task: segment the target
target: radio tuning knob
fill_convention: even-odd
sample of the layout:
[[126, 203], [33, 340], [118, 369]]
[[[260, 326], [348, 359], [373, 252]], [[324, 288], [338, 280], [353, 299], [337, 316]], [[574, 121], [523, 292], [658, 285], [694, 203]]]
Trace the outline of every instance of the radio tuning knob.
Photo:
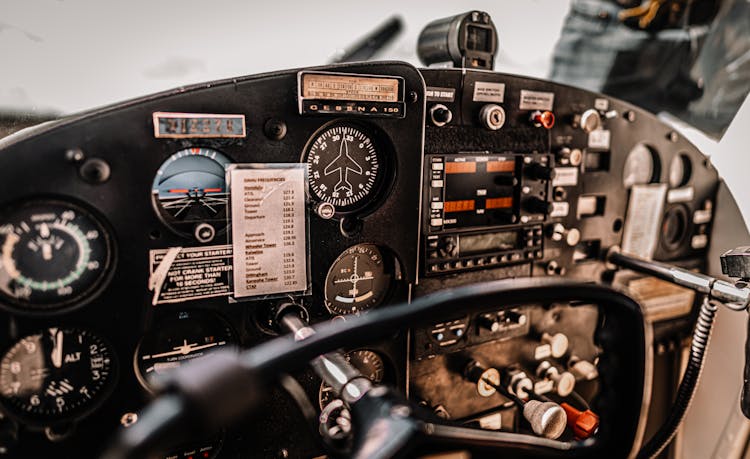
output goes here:
[[529, 177], [536, 180], [551, 180], [555, 178], [556, 174], [554, 169], [548, 166], [539, 163], [535, 163], [530, 165], [526, 168], [526, 172]]
[[530, 197], [524, 201], [523, 205], [526, 210], [531, 213], [535, 213], [548, 214], [552, 212], [553, 208], [553, 204], [537, 197]]

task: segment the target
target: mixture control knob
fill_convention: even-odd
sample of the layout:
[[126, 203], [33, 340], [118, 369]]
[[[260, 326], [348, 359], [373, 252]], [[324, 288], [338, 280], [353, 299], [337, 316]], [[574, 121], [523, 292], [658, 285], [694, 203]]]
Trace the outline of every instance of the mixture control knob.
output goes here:
[[431, 121], [436, 126], [440, 127], [445, 125], [449, 123], [452, 119], [452, 113], [449, 108], [442, 104], [437, 104], [432, 106], [429, 112]]
[[595, 413], [590, 410], [580, 411], [566, 403], [562, 403], [561, 406], [565, 411], [567, 416], [567, 425], [573, 430], [575, 438], [580, 440], [588, 438], [595, 434], [599, 425], [599, 418]]
[[562, 333], [557, 333], [553, 335], [552, 334], [544, 332], [541, 338], [542, 343], [549, 345], [551, 349], [551, 353], [552, 357], [557, 358], [564, 356], [568, 349], [569, 341], [566, 335]]
[[535, 180], [551, 180], [555, 178], [556, 174], [554, 169], [546, 165], [538, 163], [535, 163], [528, 166], [525, 170], [528, 177]]
[[579, 127], [586, 133], [590, 133], [601, 128], [601, 116], [597, 110], [593, 109], [587, 109], [584, 113], [580, 115], [578, 122]]
[[525, 209], [529, 212], [532, 213], [548, 214], [552, 212], [553, 208], [553, 204], [537, 197], [531, 197], [526, 199], [523, 204]]

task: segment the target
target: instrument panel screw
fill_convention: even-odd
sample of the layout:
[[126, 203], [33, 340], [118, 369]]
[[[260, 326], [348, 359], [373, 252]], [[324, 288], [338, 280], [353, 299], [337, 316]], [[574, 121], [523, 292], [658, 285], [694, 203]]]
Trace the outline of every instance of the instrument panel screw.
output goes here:
[[82, 161], [85, 159], [85, 155], [80, 148], [73, 148], [66, 150], [65, 155], [66, 160], [73, 163], [77, 163]]
[[414, 103], [418, 101], [419, 99], [418, 95], [416, 91], [410, 91], [409, 94], [409, 101], [412, 103]]
[[110, 179], [111, 171], [109, 164], [103, 160], [98, 158], [92, 158], [85, 161], [80, 168], [79, 171], [80, 176], [86, 181], [95, 184], [99, 184], [104, 183]]
[[277, 119], [269, 119], [265, 124], [264, 128], [264, 132], [267, 137], [272, 140], [282, 140], [285, 136], [287, 132], [287, 128], [286, 124], [282, 121]]

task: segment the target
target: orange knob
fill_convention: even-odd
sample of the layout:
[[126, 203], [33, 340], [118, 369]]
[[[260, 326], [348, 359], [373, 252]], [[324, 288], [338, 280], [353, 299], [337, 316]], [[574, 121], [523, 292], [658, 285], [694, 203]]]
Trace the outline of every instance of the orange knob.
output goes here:
[[574, 434], [577, 439], [585, 439], [590, 437], [597, 431], [599, 424], [599, 417], [593, 412], [589, 410], [581, 411], [578, 410], [566, 403], [562, 403], [561, 406], [565, 410], [567, 417], [567, 425], [573, 430]]
[[554, 126], [555, 120], [555, 115], [550, 111], [534, 111], [531, 116], [531, 122], [537, 127], [543, 127], [546, 129], [550, 129]]

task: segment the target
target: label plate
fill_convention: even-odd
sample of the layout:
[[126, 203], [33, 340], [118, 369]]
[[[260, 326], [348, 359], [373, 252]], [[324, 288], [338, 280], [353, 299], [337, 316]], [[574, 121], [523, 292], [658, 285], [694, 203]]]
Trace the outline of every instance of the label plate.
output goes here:
[[297, 292], [305, 292], [308, 288], [307, 227], [305, 197], [307, 181], [307, 168], [305, 164], [246, 164], [228, 166], [227, 181], [231, 195], [231, 235], [234, 255], [233, 292], [235, 299]]
[[162, 304], [229, 295], [231, 291], [229, 280], [232, 269], [232, 247], [228, 245], [181, 248], [157, 249], [149, 251], [150, 289], [154, 292], [153, 305]]

